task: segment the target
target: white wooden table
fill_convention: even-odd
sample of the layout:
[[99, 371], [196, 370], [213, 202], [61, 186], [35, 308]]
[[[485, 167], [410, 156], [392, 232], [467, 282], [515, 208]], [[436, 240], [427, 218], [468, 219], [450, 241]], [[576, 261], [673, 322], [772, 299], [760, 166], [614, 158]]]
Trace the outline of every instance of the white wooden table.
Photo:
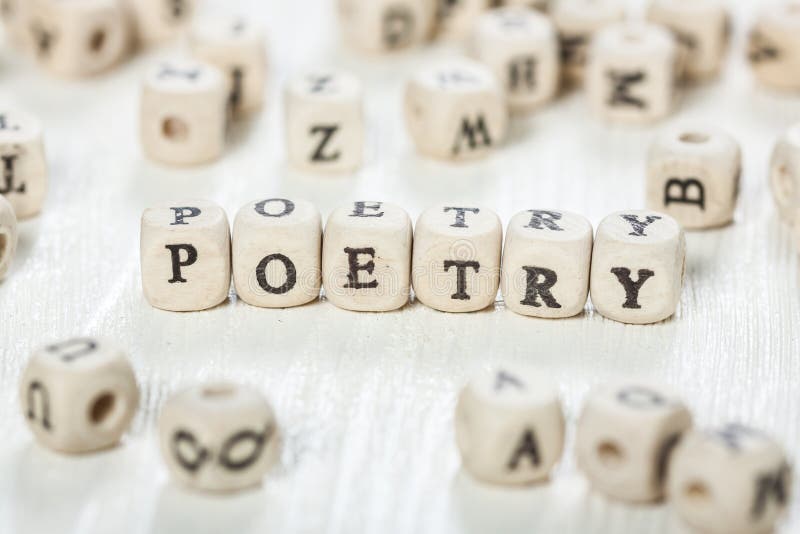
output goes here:
[[[576, 468], [571, 446], [582, 397], [591, 385], [615, 376], [637, 376], [664, 381], [683, 392], [701, 425], [737, 420], [763, 428], [781, 441], [800, 464], [800, 308], [797, 261], [788, 230], [778, 222], [768, 189], [766, 168], [773, 139], [800, 116], [800, 98], [755, 87], [743, 58], [744, 37], [756, 0], [730, 2], [738, 23], [728, 66], [720, 81], [691, 90], [670, 122], [691, 119], [723, 126], [741, 141], [746, 159], [741, 202], [734, 225], [717, 231], [689, 234], [686, 286], [676, 318], [655, 326], [628, 326], [608, 321], [591, 311], [571, 320], [551, 321], [519, 317], [502, 307], [460, 316], [441, 314], [418, 304], [384, 315], [345, 312], [324, 301], [285, 311], [253, 308], [235, 299], [211, 311], [178, 315], [152, 309], [143, 298], [139, 280], [138, 227], [142, 209], [160, 200], [179, 197], [212, 199], [226, 208], [230, 217], [248, 200], [276, 194], [308, 198], [325, 213], [353, 199], [391, 200], [407, 208], [414, 219], [427, 205], [442, 201], [478, 201], [496, 207], [505, 223], [514, 212], [534, 206], [552, 206], [584, 213], [596, 224], [607, 213], [644, 204], [644, 151], [658, 128], [609, 128], [590, 118], [582, 94], [571, 94], [527, 120], [514, 122], [509, 143], [486, 161], [454, 168], [416, 157], [403, 127], [400, 104], [404, 79], [426, 57], [457, 54], [457, 47], [440, 47], [390, 58], [362, 58], [339, 47], [330, 0], [219, 1], [263, 21], [271, 32], [272, 84], [269, 105], [261, 116], [234, 129], [228, 154], [215, 165], [189, 170], [162, 168], [143, 159], [137, 141], [138, 88], [143, 71], [161, 51], [139, 56], [108, 75], [85, 81], [54, 80], [5, 50], [0, 58], [0, 104], [27, 108], [45, 121], [52, 183], [42, 216], [22, 224], [20, 245], [13, 271], [0, 290], [0, 533], [194, 532], [307, 533], [685, 532], [667, 506], [626, 506], [594, 494]], [[212, 378], [229, 378], [261, 386], [276, 406], [285, 437], [282, 459], [261, 490], [225, 499], [188, 494], [169, 483], [157, 449], [154, 428], [160, 404], [177, 387]], [[55, 455], [36, 446], [23, 423], [16, 392], [18, 378], [32, 346], [85, 332], [115, 337], [129, 349], [143, 389], [142, 407], [124, 444], [111, 452], [78, 458]], [[525, 490], [500, 490], [478, 485], [461, 472], [451, 424], [456, 393], [471, 372], [497, 361], [527, 362], [554, 376], [561, 388], [569, 422], [568, 450], [551, 483]], [[334, 178], [300, 175], [285, 166], [279, 85], [292, 71], [319, 63], [353, 70], [366, 81], [369, 130], [368, 163], [357, 175]], [[800, 532], [800, 503], [796, 496], [784, 532]]]

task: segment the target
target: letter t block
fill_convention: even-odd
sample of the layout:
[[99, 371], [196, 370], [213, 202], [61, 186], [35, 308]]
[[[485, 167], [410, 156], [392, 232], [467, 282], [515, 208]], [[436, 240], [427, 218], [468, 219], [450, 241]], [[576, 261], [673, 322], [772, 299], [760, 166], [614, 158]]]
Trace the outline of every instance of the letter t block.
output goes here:
[[143, 291], [148, 302], [154, 307], [171, 311], [196, 311], [213, 307], [226, 300], [230, 288], [231, 266], [230, 229], [226, 215], [222, 208], [208, 201], [185, 200], [168, 203], [144, 210], [141, 222], [141, 267]]

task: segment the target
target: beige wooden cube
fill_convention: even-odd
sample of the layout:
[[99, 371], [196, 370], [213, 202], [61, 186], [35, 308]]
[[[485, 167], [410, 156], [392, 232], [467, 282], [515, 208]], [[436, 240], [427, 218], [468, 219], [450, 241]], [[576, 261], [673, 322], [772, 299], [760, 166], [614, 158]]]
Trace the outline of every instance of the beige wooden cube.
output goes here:
[[17, 221], [13, 208], [1, 195], [0, 197], [0, 282], [6, 277], [16, 252], [18, 238]]
[[346, 73], [327, 70], [315, 70], [295, 77], [288, 82], [285, 91], [285, 122], [287, 150], [289, 162], [298, 169], [309, 172], [331, 172], [335, 173], [354, 172], [362, 163], [364, 150], [365, 126], [362, 83], [355, 77]]
[[532, 110], [553, 99], [557, 91], [559, 83], [560, 57], [559, 44], [555, 28], [548, 18], [541, 14], [525, 7], [516, 6], [490, 10], [480, 16], [473, 32], [472, 47], [474, 57], [491, 68], [506, 91], [508, 103], [512, 110], [524, 112]]
[[224, 149], [227, 120], [228, 91], [224, 76], [216, 67], [192, 60], [163, 60], [146, 74], [141, 95], [140, 134], [143, 151], [148, 157], [157, 162], [174, 165], [196, 165], [210, 162], [220, 157]]
[[21, 377], [20, 403], [25, 421], [39, 443], [50, 449], [67, 453], [85, 453], [107, 448], [117, 444], [129, 425], [138, 408], [139, 392], [133, 370], [123, 350], [110, 341], [96, 338], [76, 338], [45, 346], [33, 352]]
[[415, 230], [412, 260], [412, 283], [416, 298], [426, 306], [445, 312], [469, 312], [481, 310], [493, 304], [497, 296], [500, 278], [500, 267], [502, 240], [502, 226], [497, 214], [484, 206], [454, 203], [435, 206], [424, 211], [418, 219]]
[[12, 206], [18, 219], [26, 219], [39, 213], [44, 201], [48, 185], [48, 173], [43, 140], [42, 127], [37, 119], [25, 113], [14, 110], [0, 110], [0, 164], [2, 168], [2, 177], [0, 177], [0, 195], [4, 196]]
[[437, 37], [449, 40], [459, 40], [467, 37], [471, 32], [479, 16], [493, 4], [492, 0], [434, 0], [437, 4], [437, 10], [436, 19], [437, 21], [436, 32]]
[[252, 388], [226, 382], [218, 382], [192, 387], [173, 395], [164, 405], [158, 423], [162, 456], [174, 480], [190, 489], [208, 492], [232, 492], [260, 485], [265, 474], [276, 461], [280, 450], [278, 425], [272, 407], [260, 392]]
[[502, 6], [519, 6], [537, 10], [543, 12], [549, 11], [551, 3], [551, 0], [496, 0], [496, 4]]
[[531, 368], [500, 366], [475, 376], [460, 394], [455, 415], [455, 436], [465, 470], [479, 480], [495, 484], [510, 485], [528, 484], [546, 480], [563, 453], [565, 422], [556, 386]]
[[455, 60], [421, 70], [408, 81], [405, 96], [405, 120], [408, 131], [418, 151], [427, 156], [446, 160], [465, 161], [486, 157], [492, 149], [502, 143], [506, 135], [508, 124], [508, 112], [504, 91], [496, 77], [488, 67], [469, 60]]
[[588, 220], [577, 214], [555, 210], [532, 209], [518, 213], [510, 221], [507, 229], [502, 266], [501, 287], [505, 305], [508, 309], [523, 315], [547, 318], [561, 318], [575, 316], [583, 311], [588, 297], [593, 238], [593, 229]]
[[669, 472], [668, 494], [670, 502], [677, 514], [696, 531], [712, 534], [756, 534], [772, 532], [791, 503], [792, 487], [792, 469], [786, 454], [778, 443], [761, 432], [739, 424], [730, 424], [711, 430], [690, 432], [680, 443], [674, 453]]
[[327, 300], [339, 307], [347, 310], [380, 312], [398, 309], [407, 303], [410, 293], [410, 275], [412, 244], [412, 225], [408, 214], [401, 208], [390, 203], [357, 201], [334, 210], [328, 218], [325, 229], [322, 259], [323, 283]]
[[774, 146], [770, 161], [769, 178], [772, 194], [780, 215], [785, 221], [794, 222], [797, 208], [800, 208], [800, 124], [795, 124], [781, 135]]
[[651, 145], [648, 155], [647, 190], [647, 208], [665, 213], [675, 218], [685, 229], [704, 229], [717, 227], [730, 223], [733, 219], [738, 197], [741, 171], [741, 151], [737, 142], [727, 134], [707, 125], [699, 126], [688, 125], [669, 128], [659, 135]]
[[578, 422], [575, 447], [578, 465], [590, 481], [594, 489], [612, 498], [630, 502], [648, 502], [658, 500], [663, 497], [669, 463], [672, 451], [685, 432], [691, 428], [692, 422], [691, 414], [681, 400], [665, 387], [637, 382], [621, 382], [594, 389], [586, 399]]
[[166, 203], [144, 210], [141, 222], [141, 265], [142, 285], [145, 297], [152, 306], [169, 311], [195, 311], [215, 307], [228, 297], [231, 279], [231, 256], [229, 224], [225, 213], [219, 206], [207, 201], [197, 200], [184, 200]]
[[197, 20], [192, 26], [189, 35], [190, 47], [193, 55], [200, 60], [216, 66], [227, 75], [229, 107], [236, 116], [246, 115], [261, 108], [263, 103], [267, 74], [267, 57], [264, 31], [257, 23], [241, 16], [229, 17], [208, 17]]
[[562, 0], [557, 2], [553, 10], [552, 19], [559, 33], [561, 44], [562, 73], [566, 84], [575, 85], [581, 83], [584, 77], [584, 71], [588, 54], [588, 48], [595, 33], [606, 26], [620, 22], [625, 18], [625, 12], [622, 3], [618, 0]]
[[5, 30], [6, 40], [13, 46], [20, 49], [24, 49], [28, 48], [31, 42], [29, 24], [30, 0], [0, 0], [0, 19]]
[[785, 90], [800, 90], [800, 1], [792, 0], [783, 3], [768, 3], [759, 11], [750, 34], [748, 57], [756, 79], [764, 85]]
[[138, 43], [144, 46], [148, 46], [161, 43], [179, 35], [190, 25], [197, 7], [197, 0], [124, 0], [125, 5], [130, 14]]
[[424, 43], [431, 37], [436, 17], [437, 0], [338, 0], [338, 6], [342, 37], [350, 46], [368, 53], [384, 53], [407, 49]]
[[675, 35], [683, 56], [684, 73], [689, 79], [702, 80], [716, 75], [720, 70], [728, 43], [730, 22], [725, 4], [720, 0], [651, 0], [648, 10], [647, 17], [651, 22], [665, 26]]
[[255, 306], [271, 308], [286, 308], [305, 304], [319, 297], [321, 285], [321, 262], [322, 226], [320, 213], [310, 202], [298, 199], [271, 198], [251, 202], [241, 207], [235, 219], [233, 228], [232, 249], [233, 277], [237, 295], [242, 301]]
[[678, 51], [675, 39], [665, 28], [649, 24], [622, 23], [608, 26], [596, 33], [590, 47], [585, 81], [590, 107], [595, 115], [607, 121], [633, 123], [647, 123], [666, 117], [672, 110], [676, 95], [675, 87], [678, 64]]
[[55, 74], [66, 76], [89, 76], [105, 71], [119, 62], [129, 51], [130, 35], [124, 9], [118, 0], [35, 0], [30, 3], [29, 21], [30, 41], [37, 63]]
[[680, 299], [684, 275], [686, 249], [684, 231], [672, 217], [662, 213], [651, 211], [632, 210], [612, 214], [604, 219], [597, 228], [592, 258], [590, 289], [592, 303], [597, 312], [610, 319], [629, 324], [649, 324], [665, 320], [674, 314]]

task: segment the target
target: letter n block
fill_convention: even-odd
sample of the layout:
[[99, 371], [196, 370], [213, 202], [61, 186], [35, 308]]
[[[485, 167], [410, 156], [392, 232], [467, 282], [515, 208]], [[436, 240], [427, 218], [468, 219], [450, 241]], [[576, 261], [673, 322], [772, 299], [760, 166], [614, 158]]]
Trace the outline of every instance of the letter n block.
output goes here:
[[154, 307], [171, 311], [193, 311], [207, 309], [215, 306], [226, 300], [230, 288], [231, 270], [230, 230], [226, 215], [222, 208], [210, 202], [193, 200], [168, 203], [144, 210], [141, 222], [141, 266], [143, 291], [148, 302]]
[[672, 217], [658, 212], [631, 210], [610, 215], [603, 220], [598, 227], [594, 244], [590, 284], [591, 288], [591, 299], [595, 309], [605, 317], [629, 324], [647, 324], [662, 321], [673, 315], [680, 299], [685, 265], [685, 239], [683, 230]]

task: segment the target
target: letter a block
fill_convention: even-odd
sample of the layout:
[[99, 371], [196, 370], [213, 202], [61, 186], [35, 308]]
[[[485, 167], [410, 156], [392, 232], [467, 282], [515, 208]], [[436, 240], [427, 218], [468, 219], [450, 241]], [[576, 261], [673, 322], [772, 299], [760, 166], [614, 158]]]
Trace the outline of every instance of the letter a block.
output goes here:
[[412, 242], [412, 227], [410, 219], [406, 212], [397, 206], [388, 203], [359, 201], [335, 210], [328, 219], [325, 230], [322, 263], [324, 285], [326, 298], [338, 307], [349, 310], [382, 312], [400, 308], [406, 304], [410, 295], [410, 273]]
[[607, 318], [630, 324], [648, 324], [665, 320], [675, 313], [681, 294], [685, 264], [685, 239], [683, 230], [672, 217], [658, 212], [633, 210], [613, 214], [605, 218], [598, 227], [593, 250], [590, 287], [592, 303], [597, 311]]
[[412, 268], [413, 287], [417, 299], [425, 305], [441, 311], [452, 312], [469, 312], [481, 310], [494, 303], [497, 296], [500, 278], [500, 262], [502, 242], [502, 228], [498, 215], [488, 208], [461, 204], [438, 205], [425, 211], [418, 219], [415, 232]]
[[519, 314], [547, 318], [561, 318], [574, 316], [582, 312], [587, 302], [593, 238], [593, 230], [590, 222], [580, 215], [554, 210], [527, 210], [514, 216], [509, 223], [504, 251], [501, 286], [506, 307]]
[[154, 307], [171, 311], [195, 311], [213, 307], [226, 300], [230, 287], [231, 270], [230, 255], [230, 232], [227, 218], [223, 209], [209, 201], [173, 201], [144, 211], [141, 223], [141, 265], [143, 290], [148, 302]]
[[274, 198], [250, 202], [240, 209], [234, 222], [232, 245], [233, 278], [238, 297], [248, 304], [270, 308], [283, 308], [301, 305], [319, 298], [321, 283], [321, 259], [322, 227], [320, 213], [309, 201]]

